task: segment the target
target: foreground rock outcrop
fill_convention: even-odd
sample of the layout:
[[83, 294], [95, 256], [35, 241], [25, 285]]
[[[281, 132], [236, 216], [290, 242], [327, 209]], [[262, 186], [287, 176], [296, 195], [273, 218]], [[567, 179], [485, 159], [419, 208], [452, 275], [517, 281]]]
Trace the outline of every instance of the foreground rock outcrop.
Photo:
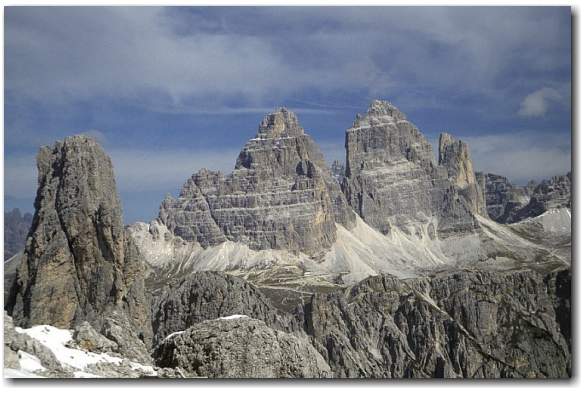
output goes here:
[[139, 363], [129, 359], [118, 352], [119, 346], [94, 330], [90, 324], [84, 322], [72, 330], [60, 329], [50, 325], [39, 325], [26, 329], [14, 325], [11, 317], [5, 314], [4, 319], [4, 378], [132, 378], [155, 377], [183, 377], [182, 370], [176, 370], [153, 368], [150, 358], [146, 363]]
[[300, 330], [292, 316], [281, 313], [261, 291], [243, 279], [222, 273], [214, 272], [198, 272], [190, 275], [178, 282], [166, 286], [161, 295], [154, 299], [152, 314], [152, 319], [155, 343], [159, 343], [171, 333], [184, 330], [195, 324], [225, 316], [238, 315], [245, 315], [262, 321], [270, 327], [284, 331]]
[[122, 347], [129, 343], [131, 338], [137, 338], [138, 343], [150, 345], [151, 333], [149, 309], [144, 288], [144, 269], [135, 245], [124, 229], [121, 209], [110, 159], [93, 139], [83, 136], [75, 136], [40, 149], [37, 159], [39, 178], [33, 223], [20, 264], [5, 307], [17, 325], [24, 327], [46, 324], [61, 328], [71, 328], [84, 321], [91, 322], [97, 329], [112, 333], [127, 332], [117, 336]]
[[297, 336], [270, 328], [261, 321], [244, 316], [231, 316], [226, 318], [203, 322], [195, 325], [185, 331], [170, 335], [155, 351], [154, 356], [157, 366], [171, 368], [182, 368], [191, 376], [214, 378], [331, 378], [330, 368], [323, 358], [304, 336]]
[[305, 308], [305, 324], [314, 345], [328, 362], [335, 377], [408, 378], [412, 377], [513, 378], [533, 378], [542, 377], [559, 378], [571, 376], [571, 277], [568, 269], [551, 273], [531, 271], [505, 272], [466, 272], [444, 273], [434, 277], [404, 280], [389, 276], [372, 277], [344, 291], [325, 294], [316, 294]]
[[294, 114], [284, 108], [266, 116], [260, 125], [257, 136], [248, 142], [239, 155], [233, 172], [227, 176], [204, 169], [193, 175], [185, 184], [178, 198], [167, 197], [162, 204], [159, 218], [174, 234], [190, 241], [196, 241], [205, 247], [219, 244], [227, 240], [244, 243], [254, 250], [281, 249], [317, 256], [330, 247], [336, 239], [335, 222], [352, 228], [355, 218], [342, 194], [336, 180], [332, 178], [321, 154], [312, 140], [303, 130]]

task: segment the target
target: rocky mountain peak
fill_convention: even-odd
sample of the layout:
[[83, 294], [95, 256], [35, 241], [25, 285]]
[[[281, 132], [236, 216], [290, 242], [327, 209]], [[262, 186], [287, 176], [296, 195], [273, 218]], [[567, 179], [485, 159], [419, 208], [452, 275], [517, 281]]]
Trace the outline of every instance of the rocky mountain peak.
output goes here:
[[[140, 338], [150, 341], [151, 331], [144, 291], [142, 262], [138, 260], [136, 247], [124, 228], [121, 207], [116, 187], [111, 160], [93, 138], [86, 136], [73, 136], [57, 142], [52, 146], [42, 147], [37, 155], [38, 186], [33, 223], [27, 240], [23, 258], [17, 270], [16, 280], [7, 303], [7, 308], [17, 323], [24, 326], [49, 324], [62, 328], [70, 328], [84, 320], [100, 326], [105, 320], [105, 316], [115, 313], [124, 318]], [[121, 317], [115, 320], [122, 324]]]
[[473, 213], [484, 214], [483, 190], [477, 184], [467, 145], [446, 134], [441, 136], [440, 165], [437, 165], [431, 145], [417, 127], [407, 120], [404, 114], [387, 101], [375, 100], [364, 115], [358, 117], [346, 134], [346, 178], [343, 182], [343, 189], [350, 204], [367, 223], [387, 234], [392, 224], [411, 234], [427, 232], [434, 238], [437, 232], [443, 233], [466, 232], [473, 230], [477, 226]]
[[291, 137], [304, 134], [304, 129], [300, 126], [296, 115], [284, 107], [280, 107], [278, 110], [265, 116], [259, 126], [257, 137], [260, 138], [270, 138]]
[[377, 124], [395, 123], [401, 121], [406, 121], [407, 119], [404, 113], [403, 113], [397, 108], [389, 102], [385, 100], [373, 100], [370, 104], [365, 114], [357, 114], [353, 127], [366, 127], [370, 125]]
[[234, 171], [226, 176], [218, 172], [203, 170], [193, 175], [186, 183], [178, 199], [165, 199], [160, 212], [160, 218], [172, 233], [189, 241], [197, 241], [204, 247], [216, 245], [227, 240], [244, 243], [253, 249], [283, 249], [315, 255], [322, 253], [331, 246], [336, 237], [335, 222], [352, 227], [355, 218], [336, 181], [332, 176], [317, 145], [303, 130], [294, 113], [283, 108], [264, 117], [260, 125], [257, 137], [249, 140], [239, 154]]

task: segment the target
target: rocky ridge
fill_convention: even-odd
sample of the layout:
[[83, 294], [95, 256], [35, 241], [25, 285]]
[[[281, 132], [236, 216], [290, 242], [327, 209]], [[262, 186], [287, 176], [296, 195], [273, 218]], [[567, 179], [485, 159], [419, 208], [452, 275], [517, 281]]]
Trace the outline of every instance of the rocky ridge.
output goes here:
[[515, 215], [514, 221], [519, 221], [528, 218], [538, 216], [551, 209], [564, 208], [571, 209], [572, 188], [571, 179], [572, 181], [571, 171], [565, 175], [559, 176], [555, 176], [538, 184], [534, 189], [530, 197], [530, 202]]
[[316, 294], [305, 308], [305, 324], [314, 345], [330, 364], [335, 377], [415, 377], [512, 378], [565, 377], [571, 375], [570, 271], [547, 273], [529, 271], [509, 272], [450, 272], [427, 278], [400, 280], [392, 276], [373, 277], [343, 291], [325, 294]]
[[155, 336], [155, 343], [159, 343], [165, 338], [174, 332], [185, 330], [195, 324], [225, 316], [238, 315], [245, 315], [262, 321], [270, 327], [287, 332], [300, 330], [295, 321], [289, 316], [280, 312], [261, 291], [244, 279], [218, 272], [197, 272], [172, 285], [167, 285], [162, 294], [155, 298], [152, 307], [152, 323]]

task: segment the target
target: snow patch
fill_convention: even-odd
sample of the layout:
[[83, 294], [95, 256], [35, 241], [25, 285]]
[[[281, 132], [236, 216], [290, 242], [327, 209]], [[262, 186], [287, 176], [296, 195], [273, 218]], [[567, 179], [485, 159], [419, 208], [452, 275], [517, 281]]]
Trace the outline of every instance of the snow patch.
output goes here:
[[39, 325], [28, 329], [24, 329], [19, 327], [15, 327], [16, 331], [27, 335], [38, 340], [48, 348], [49, 348], [56, 358], [62, 365], [66, 365], [76, 369], [83, 370], [90, 365], [99, 363], [99, 362], [119, 364], [124, 360], [118, 357], [114, 357], [104, 353], [99, 354], [71, 348], [65, 345], [72, 340], [72, 330], [61, 329], [48, 325]]
[[37, 372], [47, 370], [40, 362], [39, 358], [26, 352], [19, 350], [17, 354], [18, 354], [19, 362], [21, 369], [21, 371], [32, 373], [36, 373]]
[[236, 315], [232, 315], [218, 318], [217, 320], [231, 320], [244, 318], [248, 318], [248, 316], [246, 315], [234, 314]]
[[185, 332], [185, 330], [180, 331], [174, 332], [165, 337], [164, 341], [168, 341], [167, 340], [172, 338]]

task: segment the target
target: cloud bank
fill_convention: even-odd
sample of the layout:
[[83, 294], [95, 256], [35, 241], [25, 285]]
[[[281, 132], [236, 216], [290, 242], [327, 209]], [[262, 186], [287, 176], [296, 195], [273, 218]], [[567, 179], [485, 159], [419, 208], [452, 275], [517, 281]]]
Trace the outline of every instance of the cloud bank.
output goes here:
[[262, 115], [283, 104], [298, 113], [303, 125], [320, 145], [328, 161], [344, 159], [344, 133], [355, 113], [364, 111], [372, 98], [389, 99], [429, 136], [448, 129], [472, 145], [476, 169], [503, 174], [520, 183], [569, 171], [570, 163], [571, 30], [570, 7], [56, 7], [6, 7], [5, 16], [5, 195], [33, 202], [36, 185], [35, 155], [39, 146], [83, 131], [98, 138], [113, 159], [118, 185], [126, 208], [133, 209], [133, 218], [151, 218], [164, 192], [176, 193], [187, 177], [201, 167], [230, 171], [241, 145], [253, 135]]

